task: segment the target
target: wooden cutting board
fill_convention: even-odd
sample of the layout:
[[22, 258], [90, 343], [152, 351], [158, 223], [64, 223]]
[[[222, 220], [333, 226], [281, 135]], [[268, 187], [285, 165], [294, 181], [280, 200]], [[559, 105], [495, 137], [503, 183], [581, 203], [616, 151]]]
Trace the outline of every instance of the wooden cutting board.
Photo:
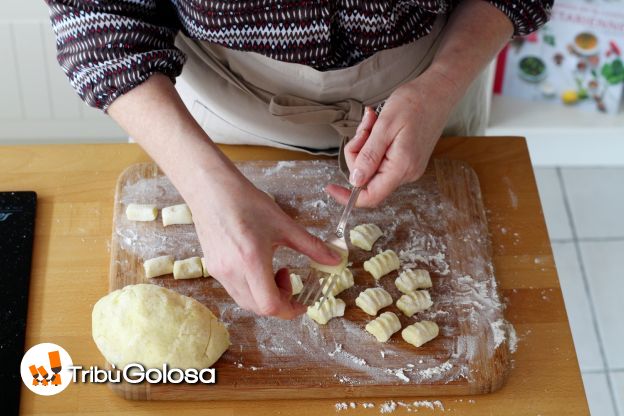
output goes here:
[[[509, 349], [515, 342], [515, 331], [505, 320], [491, 261], [491, 245], [477, 176], [467, 164], [458, 161], [434, 160], [419, 182], [401, 187], [377, 209], [354, 209], [350, 224], [374, 222], [385, 232], [369, 253], [354, 247], [349, 255], [356, 285], [339, 295], [347, 304], [346, 314], [322, 327], [305, 317], [290, 321], [256, 316], [238, 308], [216, 279], [174, 280], [171, 275], [153, 279], [144, 278], [142, 262], [150, 257], [171, 254], [179, 259], [203, 255], [193, 225], [162, 227], [161, 218], [149, 223], [129, 222], [124, 215], [128, 203], [154, 203], [160, 208], [182, 202], [182, 198], [155, 164], [140, 164], [129, 167], [119, 178], [116, 191], [111, 251], [110, 291], [130, 284], [145, 283], [157, 284], [194, 298], [208, 307], [229, 327], [232, 345], [214, 366], [217, 372], [217, 383], [212, 385], [150, 384], [110, 384], [116, 392], [126, 398], [144, 400], [187, 400], [329, 398], [461, 395], [493, 392], [504, 384], [509, 368]], [[399, 254], [403, 268], [424, 268], [430, 272], [433, 282], [431, 293], [434, 304], [431, 309], [408, 319], [393, 305], [385, 309], [397, 313], [404, 327], [418, 320], [427, 319], [437, 322], [440, 327], [439, 337], [418, 349], [404, 342], [398, 332], [385, 344], [379, 343], [363, 329], [372, 318], [355, 306], [354, 300], [361, 291], [376, 284], [373, 278], [362, 269], [362, 263], [373, 254], [389, 247]], [[271, 193], [284, 211], [322, 238], [331, 232], [342, 210], [322, 189], [328, 182], [345, 183], [334, 161], [238, 162], [239, 169], [259, 188]], [[288, 249], [279, 249], [275, 254], [274, 268], [286, 266], [305, 275], [306, 258]], [[377, 283], [391, 293], [395, 301], [401, 295], [393, 283], [399, 272], [392, 272]]]

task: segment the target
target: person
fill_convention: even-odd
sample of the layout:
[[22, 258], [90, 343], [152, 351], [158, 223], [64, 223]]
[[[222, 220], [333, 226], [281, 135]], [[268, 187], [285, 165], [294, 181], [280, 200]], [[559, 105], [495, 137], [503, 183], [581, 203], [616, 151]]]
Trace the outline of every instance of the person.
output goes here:
[[[553, 0], [275, 0], [231, 1], [188, 0], [168, 1], [142, 0], [125, 1], [47, 0], [57, 41], [58, 60], [77, 92], [88, 104], [106, 111], [160, 166], [190, 206], [209, 271], [241, 307], [261, 315], [293, 318], [306, 309], [292, 300], [288, 271], [272, 271], [272, 257], [277, 246], [287, 246], [323, 264], [337, 264], [340, 260], [323, 243], [284, 213], [268, 196], [254, 187], [214, 143], [258, 144], [331, 155], [342, 149], [353, 186], [366, 185], [357, 202], [360, 207], [375, 207], [399, 186], [416, 180], [421, 176], [440, 134], [475, 135], [483, 132], [485, 120], [486, 77], [483, 70], [512, 35], [528, 35], [547, 21]], [[340, 203], [346, 203], [350, 190], [330, 183], [325, 190]], [[379, 116], [371, 108], [384, 103]]]

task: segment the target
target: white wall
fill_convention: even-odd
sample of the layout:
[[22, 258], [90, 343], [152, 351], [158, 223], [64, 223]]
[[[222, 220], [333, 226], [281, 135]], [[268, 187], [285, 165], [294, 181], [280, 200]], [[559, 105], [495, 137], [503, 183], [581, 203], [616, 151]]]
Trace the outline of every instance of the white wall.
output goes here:
[[88, 107], [76, 95], [56, 61], [55, 50], [55, 40], [50, 25], [47, 6], [43, 0], [0, 0], [1, 13], [0, 18], [0, 57], [4, 57], [0, 67], [0, 144], [51, 143], [66, 142], [99, 142], [126, 141], [126, 135], [112, 120], [100, 111]]

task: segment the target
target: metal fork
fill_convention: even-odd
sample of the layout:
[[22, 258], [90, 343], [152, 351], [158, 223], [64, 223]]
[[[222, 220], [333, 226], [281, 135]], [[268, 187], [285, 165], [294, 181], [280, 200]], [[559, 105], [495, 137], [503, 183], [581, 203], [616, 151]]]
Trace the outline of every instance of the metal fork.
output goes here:
[[[305, 282], [302, 290], [296, 300], [300, 303], [306, 305], [314, 305], [320, 298], [319, 309], [324, 302], [327, 296], [321, 296], [321, 294], [327, 294], [331, 292], [339, 277], [339, 274], [333, 274], [321, 285], [318, 272], [312, 268]], [[346, 240], [346, 228], [349, 216], [357, 200], [359, 194], [362, 188], [360, 187], [354, 187], [348, 202], [339, 220], [334, 236], [326, 241], [327, 244], [335, 247], [348, 254], [348, 246]]]
[[[306, 305], [314, 305], [322, 294], [330, 293], [338, 280], [339, 275], [333, 274], [321, 285], [317, 270], [311, 270], [305, 282], [302, 290], [296, 300], [300, 303]], [[348, 246], [346, 240], [346, 228], [349, 216], [356, 203], [362, 187], [354, 187], [347, 204], [340, 218], [334, 237], [326, 241], [326, 243], [334, 246], [348, 253]], [[348, 182], [350, 172], [345, 159], [344, 148], [347, 142], [345, 138], [342, 143], [340, 149], [338, 162], [340, 171]], [[376, 115], [379, 116], [386, 101], [383, 101], [376, 106], [375, 111]], [[322, 296], [318, 308], [320, 308], [325, 300], [326, 296]]]

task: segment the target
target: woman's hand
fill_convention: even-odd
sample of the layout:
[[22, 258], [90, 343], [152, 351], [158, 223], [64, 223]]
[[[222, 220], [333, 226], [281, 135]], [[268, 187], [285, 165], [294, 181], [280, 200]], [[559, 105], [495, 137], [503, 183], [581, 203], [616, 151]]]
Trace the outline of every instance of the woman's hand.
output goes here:
[[[386, 101], [379, 118], [371, 108], [367, 109], [354, 137], [345, 147], [345, 157], [351, 173], [350, 181], [353, 186], [366, 186], [360, 194], [357, 205], [363, 207], [373, 207], [380, 203], [402, 184], [417, 180], [424, 172], [432, 152], [440, 136], [455, 102], [454, 86], [441, 75], [433, 72], [426, 73], [396, 89]], [[325, 190], [341, 204], [346, 204], [351, 192], [340, 185], [330, 184]]]
[[141, 85], [115, 100], [109, 109], [109, 113], [150, 155], [167, 175], [190, 207], [209, 272], [218, 280], [241, 307], [259, 314], [291, 319], [306, 309], [292, 301], [289, 274], [284, 268], [274, 275], [272, 265], [273, 253], [278, 246], [287, 246], [321, 263], [332, 265], [340, 263], [340, 257], [287, 215], [265, 194], [254, 187], [210, 140], [191, 116], [167, 77], [155, 75]]
[[218, 280], [237, 303], [241, 307], [261, 315], [272, 316], [288, 319], [293, 318], [305, 311], [305, 307], [292, 299], [288, 269], [281, 269], [274, 275], [272, 262], [275, 249], [279, 246], [286, 246], [304, 254], [318, 262], [332, 265], [339, 263], [340, 257], [326, 246], [321, 240], [311, 235], [299, 224], [282, 211], [272, 199], [253, 185], [237, 171], [212, 172], [207, 177], [197, 176], [194, 180], [201, 191], [188, 198], [206, 262], [207, 271]]

